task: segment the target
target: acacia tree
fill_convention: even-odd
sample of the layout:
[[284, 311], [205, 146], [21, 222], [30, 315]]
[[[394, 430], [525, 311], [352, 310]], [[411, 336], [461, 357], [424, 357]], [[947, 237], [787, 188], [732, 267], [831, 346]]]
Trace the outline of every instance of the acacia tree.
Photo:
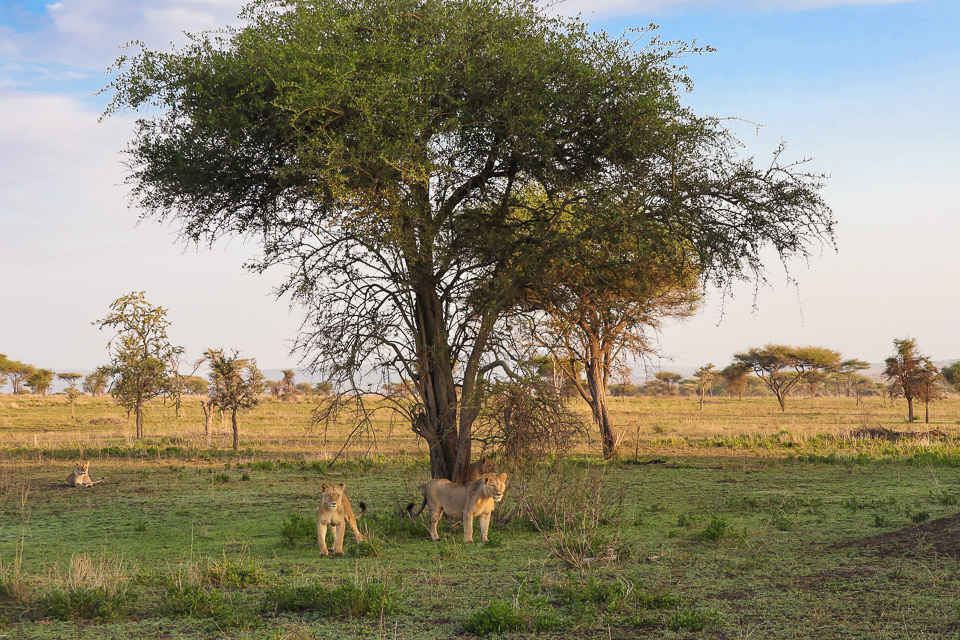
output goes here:
[[858, 406], [860, 403], [860, 385], [855, 383], [860, 376], [858, 372], [868, 369], [870, 365], [868, 362], [857, 359], [847, 359], [842, 362], [837, 372], [838, 379], [842, 380], [845, 384], [846, 395], [850, 396], [851, 390], [855, 391]]
[[147, 217], [178, 222], [186, 240], [203, 243], [234, 235], [259, 236], [264, 252], [255, 269], [286, 265], [289, 275], [281, 290], [308, 311], [298, 344], [307, 364], [338, 388], [325, 407], [341, 407], [345, 392], [363, 393], [357, 381], [376, 371], [387, 381], [412, 380], [417, 398], [395, 403], [428, 444], [433, 477], [459, 478], [470, 462], [472, 427], [480, 409], [484, 381], [504, 373], [506, 322], [535, 283], [542, 289], [585, 245], [638, 240], [670, 257], [681, 244], [699, 276], [721, 283], [761, 271], [760, 250], [771, 244], [780, 256], [806, 255], [809, 241], [832, 237], [833, 220], [819, 196], [820, 178], [776, 157], [766, 168], [736, 156], [736, 140], [717, 118], [700, 118], [681, 104], [678, 93], [690, 83], [673, 61], [694, 48], [662, 45], [654, 38], [642, 49], [631, 39], [591, 32], [580, 20], [550, 16], [533, 1], [259, 0], [245, 8], [242, 28], [200, 35], [183, 49], [121, 57], [109, 113], [156, 105], [149, 118], [139, 120], [129, 154], [133, 193]]
[[136, 437], [140, 439], [143, 435], [143, 407], [149, 400], [179, 389], [171, 389], [172, 382], [178, 384], [178, 379], [171, 375], [170, 366], [183, 351], [182, 347], [171, 345], [167, 333], [170, 323], [166, 317], [167, 309], [150, 304], [145, 298], [145, 292], [128, 293], [110, 304], [111, 311], [105, 318], [94, 322], [101, 329], [110, 328], [116, 332], [107, 345], [111, 360], [110, 364], [98, 369], [107, 379], [112, 380], [110, 391], [116, 402], [135, 415]]
[[655, 379], [663, 382], [666, 386], [669, 394], [676, 394], [678, 390], [678, 386], [683, 376], [678, 373], [666, 371], [658, 371], [655, 375]]
[[69, 388], [75, 390], [77, 384], [80, 379], [84, 378], [83, 374], [71, 372], [65, 372], [56, 374], [57, 379], [67, 383]]
[[8, 359], [5, 355], [0, 354], [0, 375], [3, 375], [9, 382], [12, 388], [13, 394], [19, 394], [23, 392], [23, 387], [29, 377], [35, 372], [35, 368], [31, 365], [18, 361]]
[[945, 381], [955, 389], [960, 390], [960, 360], [957, 361], [941, 369], [941, 373]]
[[740, 362], [729, 365], [722, 370], [720, 374], [724, 379], [727, 391], [730, 396], [736, 394], [742, 401], [742, 396], [748, 385], [748, 379], [752, 369], [748, 364]]
[[[234, 350], [229, 357], [220, 349], [210, 349], [205, 353], [209, 366], [210, 384], [208, 390], [211, 403], [222, 412], [230, 412], [233, 432], [233, 449], [236, 453], [239, 448], [238, 413], [248, 410], [257, 405], [264, 390], [264, 377], [257, 367], [255, 359], [243, 359], [238, 357], [238, 352]], [[206, 423], [209, 430], [209, 418]]]
[[795, 347], [783, 345], [769, 344], [761, 348], [753, 348], [746, 352], [735, 354], [735, 360], [749, 367], [772, 390], [780, 405], [781, 411], [785, 411], [785, 401], [793, 389], [813, 371], [833, 371], [839, 366], [840, 354], [836, 351], [820, 347]]

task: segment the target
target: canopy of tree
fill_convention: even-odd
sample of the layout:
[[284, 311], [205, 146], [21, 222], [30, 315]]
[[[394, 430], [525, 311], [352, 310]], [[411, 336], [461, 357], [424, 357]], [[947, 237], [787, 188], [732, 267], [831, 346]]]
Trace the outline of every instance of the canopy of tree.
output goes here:
[[750, 367], [767, 385], [775, 395], [783, 411], [785, 411], [785, 402], [792, 390], [813, 371], [833, 371], [840, 365], [840, 354], [836, 351], [820, 347], [795, 347], [784, 345], [771, 344], [761, 348], [753, 348], [746, 352], [735, 354], [736, 361]]
[[140, 119], [129, 151], [133, 191], [146, 216], [178, 222], [184, 238], [201, 243], [235, 235], [260, 237], [264, 251], [255, 269], [286, 264], [289, 276], [283, 288], [309, 315], [298, 344], [317, 370], [343, 390], [356, 389], [364, 369], [380, 372], [387, 381], [412, 380], [418, 401], [396, 403], [428, 444], [433, 476], [456, 478], [470, 461], [472, 427], [481, 405], [482, 382], [510, 361], [507, 319], [553, 287], [568, 284], [577, 264], [599, 266], [605, 255], [643, 258], [615, 261], [590, 286], [609, 288], [635, 264], [655, 264], [668, 280], [711, 279], [721, 284], [762, 274], [761, 252], [769, 246], [782, 258], [807, 254], [811, 243], [832, 239], [833, 218], [819, 196], [820, 177], [782, 160], [780, 149], [767, 167], [736, 156], [737, 141], [717, 118], [698, 116], [681, 104], [680, 92], [691, 85], [674, 60], [696, 50], [681, 44], [664, 45], [648, 32], [641, 41], [592, 32], [579, 20], [550, 16], [534, 2], [515, 0], [444, 1], [392, 0], [261, 0], [248, 5], [241, 28], [199, 36], [177, 52], [146, 51], [119, 60], [109, 113], [155, 106], [149, 118]]

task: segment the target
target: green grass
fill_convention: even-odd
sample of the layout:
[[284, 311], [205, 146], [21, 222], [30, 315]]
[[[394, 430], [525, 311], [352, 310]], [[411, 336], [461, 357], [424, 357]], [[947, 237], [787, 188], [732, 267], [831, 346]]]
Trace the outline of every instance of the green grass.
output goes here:
[[[464, 545], [458, 522], [442, 521], [440, 543], [429, 542], [425, 515], [413, 523], [404, 512], [407, 502], [418, 501], [430, 471], [417, 449], [329, 463], [336, 446], [322, 446], [320, 434], [275, 436], [263, 425], [274, 419], [279, 430], [303, 413], [303, 407], [267, 406], [273, 418], [257, 417], [240, 455], [171, 431], [140, 442], [90, 440], [32, 445], [2, 431], [30, 410], [40, 414], [22, 419], [36, 427], [51, 408], [17, 401], [0, 397], [0, 637], [45, 640], [55, 638], [283, 638], [290, 628], [302, 637], [398, 637], [406, 640], [509, 633], [512, 637], [653, 638], [955, 638], [960, 630], [960, 561], [922, 535], [948, 526], [937, 521], [960, 513], [960, 452], [955, 441], [855, 441], [840, 437], [841, 425], [824, 422], [822, 434], [786, 428], [776, 415], [751, 431], [701, 434], [707, 428], [684, 410], [678, 400], [623, 403], [622, 415], [664, 426], [662, 435], [647, 431], [635, 457], [629, 445], [619, 465], [579, 454], [556, 482], [577, 492], [575, 479], [602, 470], [605, 496], [623, 495], [617, 518], [603, 519], [597, 533], [603, 541], [621, 536], [616, 559], [598, 557], [581, 572], [568, 570], [517, 508], [519, 492], [536, 481], [511, 475], [506, 497], [493, 516], [490, 544]], [[345, 482], [352, 502], [366, 501], [369, 511], [358, 521], [366, 541], [358, 544], [349, 530], [344, 541], [345, 557], [320, 557], [316, 543], [316, 511], [322, 482]], [[98, 485], [92, 489], [68, 489], [62, 484], [81, 445]], [[838, 420], [827, 402], [809, 420]], [[743, 424], [758, 414], [761, 400], [744, 408]], [[576, 514], [567, 514], [566, 529], [577, 527]], [[734, 411], [733, 401], [706, 407]], [[798, 401], [793, 421], [807, 420]]]

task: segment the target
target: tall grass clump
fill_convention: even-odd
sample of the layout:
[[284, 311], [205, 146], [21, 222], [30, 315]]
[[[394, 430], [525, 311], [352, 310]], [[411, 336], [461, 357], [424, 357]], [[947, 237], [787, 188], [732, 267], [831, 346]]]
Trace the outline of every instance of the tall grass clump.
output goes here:
[[280, 536], [285, 545], [292, 547], [307, 543], [316, 543], [317, 529], [317, 520], [308, 516], [304, 516], [296, 512], [292, 512], [281, 522], [280, 529]]
[[544, 540], [552, 554], [568, 567], [581, 570], [598, 561], [616, 559], [625, 551], [620, 533], [623, 519], [623, 488], [613, 493], [604, 490], [603, 472], [570, 466], [559, 462], [542, 469], [538, 475], [531, 475], [519, 491], [520, 510]]
[[72, 556], [66, 576], [55, 571], [48, 580], [49, 586], [38, 595], [34, 609], [35, 617], [65, 620], [73, 618], [104, 620], [112, 620], [124, 617], [128, 614], [130, 606], [135, 599], [135, 594], [129, 590], [129, 581], [124, 571], [122, 558], [102, 559], [95, 560], [84, 554]]

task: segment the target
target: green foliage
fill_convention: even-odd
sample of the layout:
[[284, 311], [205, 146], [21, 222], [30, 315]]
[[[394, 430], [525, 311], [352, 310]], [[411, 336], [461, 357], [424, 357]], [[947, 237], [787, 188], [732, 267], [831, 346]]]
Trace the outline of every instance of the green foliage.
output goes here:
[[753, 348], [746, 352], [734, 354], [736, 363], [749, 367], [761, 378], [775, 395], [784, 411], [786, 399], [797, 385], [801, 382], [812, 372], [835, 371], [840, 367], [840, 354], [836, 351], [820, 347], [809, 346], [805, 347], [797, 347], [775, 344], [769, 344], [761, 348]]
[[317, 528], [317, 520], [313, 518], [303, 516], [295, 512], [291, 512], [281, 524], [280, 529], [280, 534], [281, 538], [285, 544], [292, 547], [309, 542], [316, 544]]
[[692, 608], [684, 607], [669, 617], [667, 625], [669, 629], [676, 631], [688, 631], [697, 632], [716, 628], [720, 626], [723, 620], [719, 613], [712, 609], [704, 611]]
[[209, 565], [203, 572], [203, 581], [213, 587], [234, 588], [240, 588], [252, 585], [262, 584], [265, 579], [265, 573], [259, 565], [247, 562], [236, 562], [224, 560]]
[[33, 371], [26, 381], [26, 385], [32, 390], [34, 394], [45, 396], [51, 387], [54, 377], [54, 373], [48, 369], [38, 369]]
[[284, 586], [274, 587], [268, 590], [262, 599], [261, 610], [270, 613], [314, 611], [328, 618], [361, 617], [372, 615], [392, 615], [402, 611], [397, 593], [382, 581], [372, 581], [362, 584], [355, 580], [350, 580], [332, 589], [328, 589], [317, 583], [294, 587]]
[[726, 519], [720, 516], [712, 516], [703, 532], [701, 534], [701, 538], [706, 541], [717, 542], [724, 538], [727, 533], [729, 528], [729, 524]]
[[465, 631], [479, 635], [498, 634], [513, 631], [527, 631], [535, 633], [544, 632], [562, 628], [563, 621], [543, 597], [533, 597], [522, 591], [510, 601], [500, 599], [492, 601], [485, 607], [475, 612], [464, 622], [463, 627]]
[[84, 391], [96, 397], [105, 392], [109, 384], [109, 380], [105, 370], [99, 367], [98, 369], [87, 375], [84, 379], [82, 387]]
[[235, 452], [239, 450], [238, 414], [258, 405], [264, 389], [264, 378], [253, 359], [241, 359], [235, 350], [229, 357], [220, 349], [208, 349], [205, 356], [208, 363], [211, 382], [208, 389], [209, 396], [214, 406], [226, 413], [230, 412], [233, 429], [233, 446]]
[[111, 360], [110, 365], [98, 368], [101, 374], [112, 380], [111, 393], [119, 405], [134, 412], [138, 438], [143, 436], [142, 413], [144, 404], [151, 399], [164, 395], [178, 395], [180, 387], [176, 379], [175, 365], [184, 348], [170, 344], [167, 332], [171, 323], [166, 319], [167, 309], [149, 304], [143, 291], [126, 294], [110, 304], [111, 313], [103, 319], [93, 322], [101, 329], [110, 328], [116, 332], [107, 344]]

